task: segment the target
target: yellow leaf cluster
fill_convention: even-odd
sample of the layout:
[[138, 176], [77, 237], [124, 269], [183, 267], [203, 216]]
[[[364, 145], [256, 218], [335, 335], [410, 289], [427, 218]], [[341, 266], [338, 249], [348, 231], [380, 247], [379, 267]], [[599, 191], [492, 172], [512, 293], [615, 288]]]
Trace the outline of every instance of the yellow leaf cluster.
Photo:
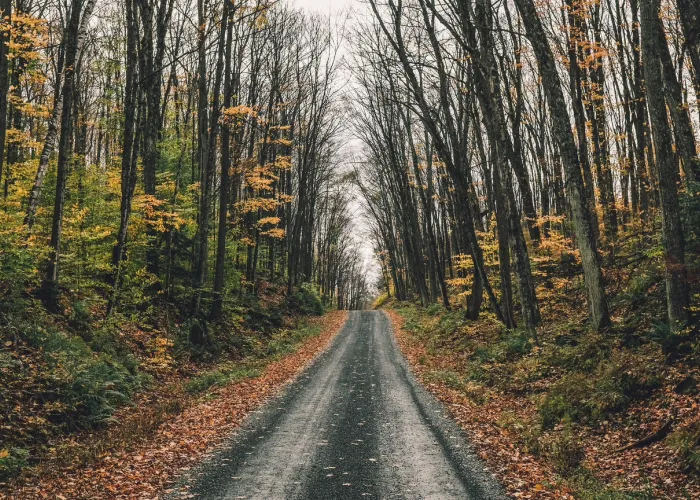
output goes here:
[[278, 224], [282, 220], [278, 217], [266, 217], [262, 218], [257, 221], [257, 226], [262, 227], [266, 225], [274, 225]]
[[261, 232], [261, 235], [269, 237], [275, 239], [284, 239], [286, 233], [284, 229], [275, 227], [266, 231]]

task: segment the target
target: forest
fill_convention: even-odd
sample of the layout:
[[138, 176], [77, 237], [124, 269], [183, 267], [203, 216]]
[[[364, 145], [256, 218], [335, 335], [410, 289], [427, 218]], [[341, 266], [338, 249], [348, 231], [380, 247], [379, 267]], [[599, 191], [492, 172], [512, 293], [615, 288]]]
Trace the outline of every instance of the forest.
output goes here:
[[57, 437], [108, 425], [115, 410], [155, 384], [222, 359], [266, 351], [300, 316], [320, 314], [325, 310], [359, 308], [368, 300], [370, 285], [355, 234], [350, 197], [339, 165], [342, 143], [339, 133], [344, 113], [340, 95], [340, 27], [320, 16], [277, 2], [146, 0], [113, 1], [81, 0], [65, 2], [3, 0], [0, 51], [0, 293], [0, 480], [13, 476], [26, 465], [41, 462]]
[[[444, 402], [490, 407], [490, 415], [459, 414], [491, 426], [497, 420], [506, 450], [514, 443], [546, 468], [533, 483], [540, 486], [557, 474], [577, 498], [618, 498], [634, 492], [644, 498], [695, 498], [700, 460], [700, 422], [697, 410], [699, 346], [697, 315], [699, 310], [698, 209], [700, 98], [700, 3], [692, 1], [630, 0], [493, 1], [485, 0], [368, 0], [370, 13], [358, 31], [353, 70], [358, 98], [353, 119], [361, 144], [355, 176], [381, 272], [379, 305], [394, 299], [407, 327], [421, 380], [436, 387]], [[511, 469], [511, 483], [539, 475]]]
[[[336, 310], [385, 309], [396, 325], [399, 344], [418, 377], [446, 406], [482, 408], [467, 416], [497, 429], [484, 455], [508, 448], [499, 470], [509, 494], [551, 498], [691, 498], [700, 492], [700, 331], [700, 154], [700, 4], [695, 0], [372, 0], [349, 2], [347, 10], [327, 16], [282, 0], [0, 0], [0, 494], [60, 470], [61, 461], [83, 467], [129, 441], [149, 434], [211, 388], [258, 377], [267, 366], [312, 344], [325, 323], [339, 322]], [[127, 421], [139, 429], [132, 438], [113, 436]], [[151, 409], [148, 425], [132, 414]], [[515, 467], [521, 452], [534, 466]]]

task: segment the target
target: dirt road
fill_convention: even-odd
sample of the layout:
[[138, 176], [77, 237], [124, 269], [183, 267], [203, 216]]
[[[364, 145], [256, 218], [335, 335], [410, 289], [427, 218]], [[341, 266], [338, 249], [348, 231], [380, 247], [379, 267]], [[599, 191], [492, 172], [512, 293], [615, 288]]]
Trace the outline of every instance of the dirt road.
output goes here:
[[500, 487], [471, 451], [455, 423], [446, 416], [443, 408], [419, 386], [410, 373], [394, 342], [389, 319], [380, 311], [352, 312], [344, 328], [332, 345], [284, 394], [250, 417], [230, 445], [187, 476], [183, 483], [196, 498], [219, 499], [390, 499], [493, 499], [505, 497]]

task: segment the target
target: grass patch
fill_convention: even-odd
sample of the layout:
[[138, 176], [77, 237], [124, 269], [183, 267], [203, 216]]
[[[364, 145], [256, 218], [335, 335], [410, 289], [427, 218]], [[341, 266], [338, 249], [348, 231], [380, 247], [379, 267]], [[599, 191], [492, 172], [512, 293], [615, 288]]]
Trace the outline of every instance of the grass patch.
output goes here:
[[594, 373], [575, 372], [564, 375], [559, 382], [550, 387], [539, 409], [543, 428], [550, 429], [564, 419], [575, 422], [593, 423], [605, 417], [611, 412], [621, 410], [633, 399], [645, 396], [654, 389], [660, 387], [660, 380], [649, 361], [628, 352], [617, 352], [607, 360], [602, 362]]
[[310, 338], [320, 335], [322, 331], [322, 327], [317, 325], [310, 325], [306, 324], [292, 330], [282, 330], [274, 334], [269, 341], [260, 354], [261, 357], [276, 360], [281, 358], [296, 351], [301, 343]]
[[231, 383], [245, 379], [256, 378], [262, 374], [264, 367], [260, 364], [250, 364], [230, 363], [198, 375], [189, 380], [185, 387], [187, 392], [192, 394], [208, 392], [212, 387], [223, 387]]
[[678, 452], [683, 461], [686, 468], [696, 474], [700, 474], [700, 418], [683, 427], [673, 432], [668, 439], [669, 445]]

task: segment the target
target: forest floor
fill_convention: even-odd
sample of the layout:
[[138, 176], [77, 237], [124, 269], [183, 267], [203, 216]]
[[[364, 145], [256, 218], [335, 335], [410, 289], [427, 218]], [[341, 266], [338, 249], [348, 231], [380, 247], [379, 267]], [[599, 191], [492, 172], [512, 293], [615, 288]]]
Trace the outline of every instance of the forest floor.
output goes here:
[[654, 343], [627, 344], [615, 334], [607, 338], [575, 329], [585, 323], [585, 318], [574, 317], [551, 324], [540, 332], [540, 346], [534, 346], [523, 334], [505, 332], [488, 313], [476, 323], [463, 320], [459, 311], [448, 312], [441, 308], [423, 309], [408, 303], [392, 303], [385, 306], [394, 324], [397, 341], [418, 378], [448, 409], [467, 434], [480, 455], [514, 498], [599, 498], [612, 499], [641, 498], [700, 498], [700, 478], [697, 474], [700, 438], [698, 382], [700, 370], [691, 363], [664, 361], [660, 348]]
[[117, 410], [105, 428], [88, 430], [53, 439], [48, 450], [34, 466], [26, 468], [18, 478], [0, 484], [0, 498], [24, 499], [41, 498], [73, 499], [80, 498], [151, 498], [164, 491], [183, 473], [222, 443], [251, 411], [255, 410], [297, 376], [316, 356], [327, 348], [346, 320], [347, 312], [335, 311], [323, 316], [302, 321], [297, 328], [279, 330], [270, 341], [277, 346], [269, 357], [245, 358], [220, 364], [195, 373], [174, 372], [155, 386], [138, 394], [130, 404]]

